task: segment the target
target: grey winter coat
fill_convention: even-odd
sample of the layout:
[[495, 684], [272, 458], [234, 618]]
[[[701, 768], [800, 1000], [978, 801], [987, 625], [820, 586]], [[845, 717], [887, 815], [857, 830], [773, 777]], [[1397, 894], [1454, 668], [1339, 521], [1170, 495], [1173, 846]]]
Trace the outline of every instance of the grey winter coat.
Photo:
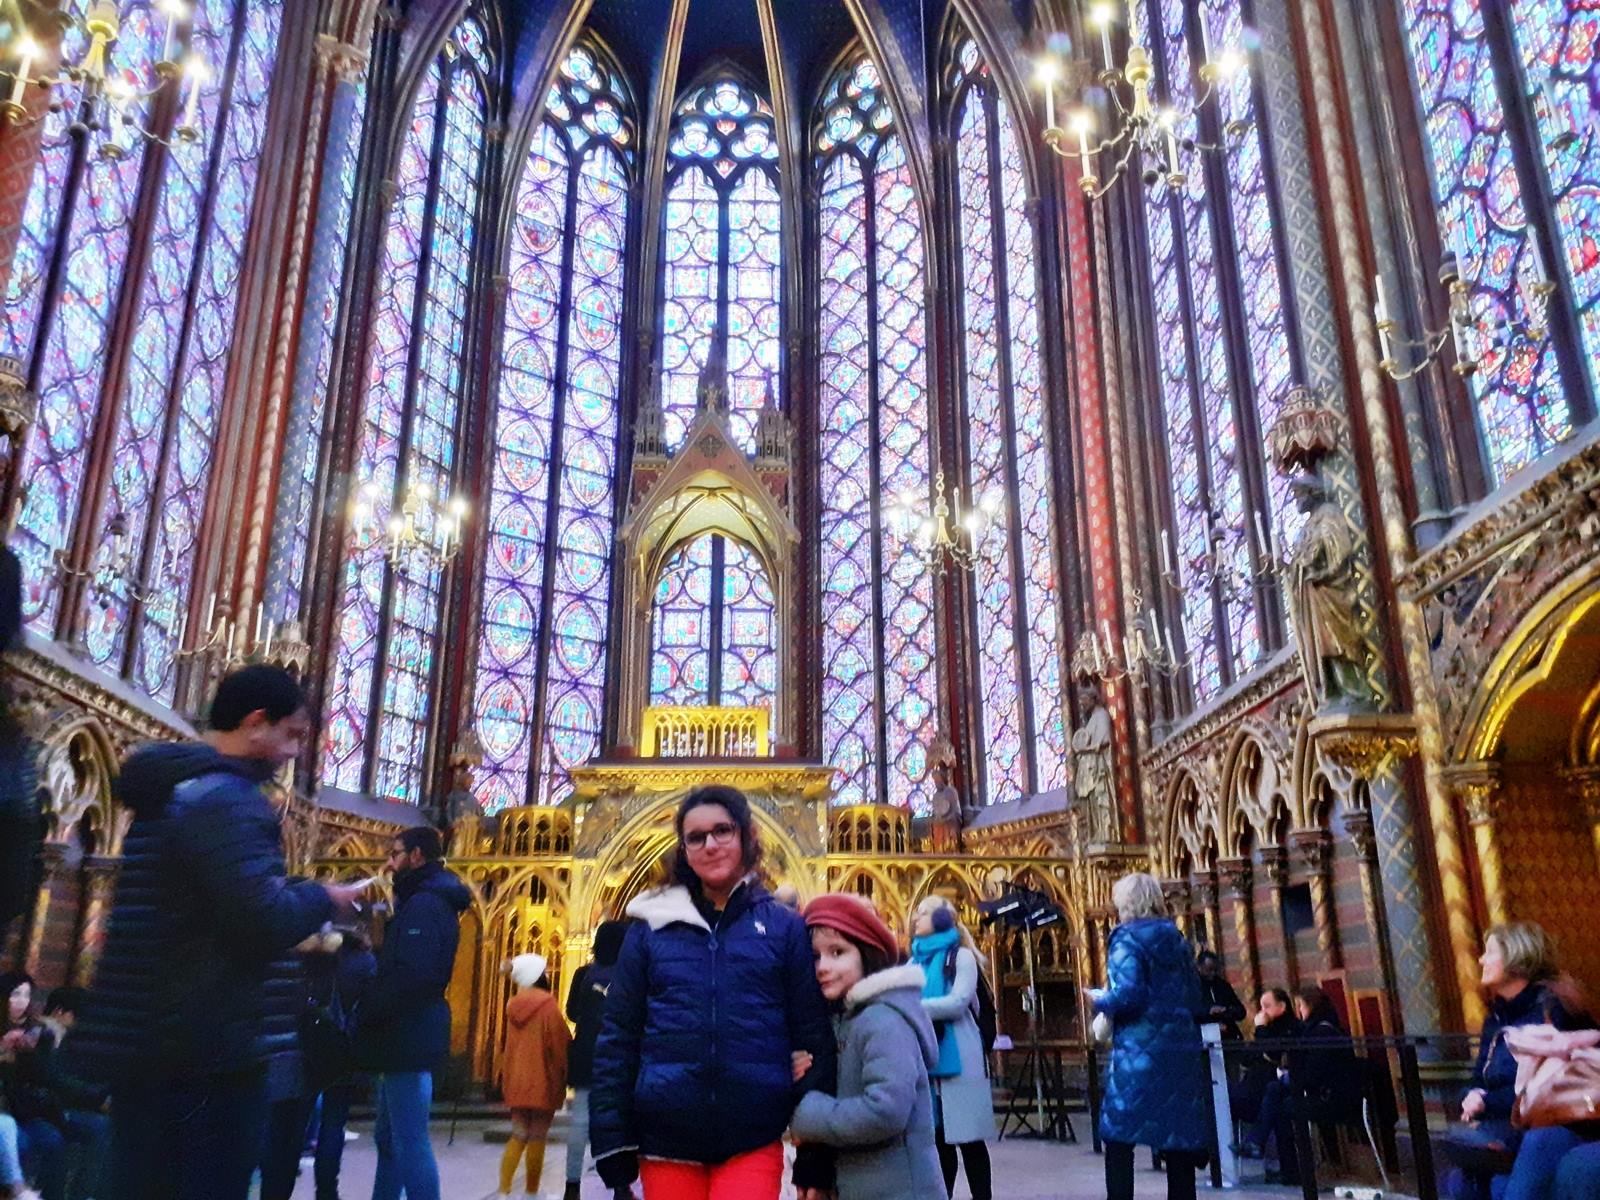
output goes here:
[[996, 1136], [992, 1085], [987, 1073], [981, 1035], [977, 1023], [978, 962], [972, 951], [964, 946], [957, 953], [955, 976], [945, 996], [922, 999], [924, 1010], [933, 1022], [952, 1020], [961, 1066], [960, 1075], [933, 1080], [945, 1140], [952, 1145], [994, 1140]]
[[840, 1045], [836, 1097], [813, 1091], [801, 1100], [791, 1124], [796, 1140], [821, 1142], [839, 1149], [836, 1161], [838, 1200], [944, 1200], [945, 1194], [935, 1142], [928, 1071], [938, 1060], [937, 1041], [920, 999], [924, 980], [921, 968], [913, 964], [880, 971], [860, 980], [846, 995], [844, 1014], [836, 1020]]

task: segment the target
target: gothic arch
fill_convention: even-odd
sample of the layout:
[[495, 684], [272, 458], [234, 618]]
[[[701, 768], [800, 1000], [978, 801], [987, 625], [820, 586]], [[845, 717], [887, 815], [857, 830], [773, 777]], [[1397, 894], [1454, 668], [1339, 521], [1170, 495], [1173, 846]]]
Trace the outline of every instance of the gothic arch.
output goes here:
[[50, 826], [49, 840], [82, 844], [81, 839], [88, 834], [95, 854], [118, 855], [130, 814], [113, 805], [112, 784], [118, 770], [118, 748], [111, 734], [96, 716], [77, 713], [59, 717], [37, 737], [36, 762], [44, 812]]
[[1215, 845], [1215, 831], [1213, 823], [1214, 803], [1208, 805], [1198, 774], [1190, 768], [1183, 768], [1176, 773], [1167, 790], [1164, 819], [1160, 843], [1157, 848], [1157, 861], [1163, 874], [1168, 877], [1175, 877], [1180, 863], [1187, 860], [1198, 868], [1204, 860], [1204, 843], [1208, 834]]
[[1248, 853], [1238, 846], [1240, 833], [1251, 832], [1257, 845], [1275, 845], [1276, 810], [1284, 803], [1278, 738], [1257, 722], [1246, 720], [1236, 732], [1223, 759], [1222, 782], [1218, 799], [1218, 828], [1225, 857], [1238, 857]]

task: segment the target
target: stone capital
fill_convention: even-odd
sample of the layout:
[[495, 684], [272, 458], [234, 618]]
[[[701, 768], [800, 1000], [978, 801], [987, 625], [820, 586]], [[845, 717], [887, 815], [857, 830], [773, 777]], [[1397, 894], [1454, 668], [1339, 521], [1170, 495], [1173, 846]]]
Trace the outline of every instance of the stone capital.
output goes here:
[[1566, 768], [1558, 773], [1566, 783], [1572, 797], [1580, 807], [1590, 825], [1600, 829], [1600, 764], [1582, 767]]
[[1191, 892], [1202, 908], [1209, 909], [1215, 907], [1218, 901], [1218, 886], [1217, 877], [1212, 873], [1194, 874], [1191, 878]]
[[1223, 859], [1218, 864], [1218, 874], [1222, 884], [1233, 899], [1249, 902], [1252, 896], [1253, 886], [1253, 861], [1247, 857]]
[[1190, 906], [1191, 892], [1191, 885], [1188, 880], [1178, 879], [1170, 879], [1161, 881], [1163, 893], [1170, 910], [1176, 913], [1187, 912]]
[[1328, 831], [1321, 829], [1307, 829], [1290, 832], [1290, 847], [1305, 871], [1312, 876], [1326, 875], [1331, 868], [1332, 852], [1332, 837]]
[[1349, 812], [1345, 815], [1344, 822], [1345, 831], [1355, 845], [1359, 854], [1364, 861], [1371, 861], [1375, 859], [1376, 851], [1376, 841], [1373, 820], [1370, 812], [1358, 810]]
[[341, 83], [352, 83], [359, 79], [368, 65], [368, 54], [359, 48], [347, 42], [342, 41], [330, 34], [318, 34], [315, 47], [316, 58], [319, 66], [330, 71]]
[[1475, 826], [1491, 826], [1496, 818], [1504, 795], [1499, 764], [1492, 762], [1453, 765], [1443, 772], [1443, 778], [1453, 794], [1461, 801], [1470, 823]]
[[1289, 848], [1279, 846], [1268, 846], [1261, 851], [1261, 860], [1264, 873], [1275, 889], [1281, 889], [1287, 886], [1291, 872], [1291, 857]]
[[1334, 712], [1315, 718], [1308, 728], [1309, 736], [1325, 760], [1359, 778], [1370, 782], [1392, 766], [1396, 761], [1410, 757], [1418, 751], [1418, 739], [1414, 719], [1408, 714], [1375, 714]]

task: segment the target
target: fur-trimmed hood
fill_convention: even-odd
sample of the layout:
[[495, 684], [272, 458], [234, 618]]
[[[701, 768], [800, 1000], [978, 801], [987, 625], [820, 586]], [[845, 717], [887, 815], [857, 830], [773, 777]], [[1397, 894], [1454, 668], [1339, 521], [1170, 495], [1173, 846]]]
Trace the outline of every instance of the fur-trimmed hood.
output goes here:
[[869, 1006], [876, 1004], [893, 1009], [902, 1015], [917, 1033], [925, 1063], [931, 1070], [939, 1058], [937, 1037], [923, 1009], [922, 994], [925, 983], [925, 972], [917, 964], [909, 963], [876, 972], [863, 978], [851, 988], [844, 998], [844, 1010], [847, 1018], [856, 1016]]
[[[673, 884], [639, 894], [626, 908], [626, 916], [646, 922], [652, 930], [658, 930], [675, 923], [688, 924], [710, 932], [711, 927], [702, 913], [688, 887], [680, 884]], [[726, 907], [732, 909], [771, 898], [753, 877], [747, 877], [735, 887]]]

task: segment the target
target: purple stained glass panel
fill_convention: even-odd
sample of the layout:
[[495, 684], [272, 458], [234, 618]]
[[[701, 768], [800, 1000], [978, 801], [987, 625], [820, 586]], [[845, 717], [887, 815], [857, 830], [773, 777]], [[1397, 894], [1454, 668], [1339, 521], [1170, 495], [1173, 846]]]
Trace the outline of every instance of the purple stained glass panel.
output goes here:
[[546, 123], [540, 128], [524, 165], [513, 216], [484, 581], [485, 608], [481, 626], [475, 712], [478, 734], [484, 749], [484, 768], [475, 774], [475, 793], [487, 812], [525, 803], [528, 797], [541, 624], [551, 448], [555, 414], [554, 373], [561, 328], [559, 318], [570, 172], [564, 138], [556, 126]]
[[[459, 68], [452, 72], [442, 138], [423, 320], [406, 465], [406, 486], [422, 485], [442, 498], [453, 491], [456, 429], [464, 369], [463, 354], [470, 297], [478, 188], [487, 100], [475, 73]], [[373, 791], [379, 795], [416, 804], [422, 799], [422, 773], [441, 615], [442, 571], [430, 561], [414, 559], [395, 572], [392, 625], [385, 656]], [[433, 534], [424, 519], [422, 533]]]
[[660, 385], [666, 446], [674, 450], [683, 442], [696, 408], [698, 377], [707, 360], [718, 323], [721, 202], [711, 176], [696, 166], [681, 172], [669, 189], [665, 210], [665, 299], [662, 318], [663, 359]]
[[780, 228], [781, 206], [775, 183], [763, 169], [746, 172], [727, 201], [728, 247], [727, 349], [730, 393], [728, 405], [733, 435], [747, 451], [755, 447], [755, 421], [769, 388], [776, 392], [780, 336]]
[[877, 728], [874, 572], [872, 557], [871, 416], [868, 290], [872, 281], [867, 260], [866, 187], [860, 164], [852, 154], [834, 156], [825, 173], [821, 194], [819, 492], [823, 502], [821, 521], [822, 721], [824, 761], [836, 767], [835, 800], [843, 805], [877, 801]]
[[666, 564], [656, 586], [652, 623], [653, 627], [650, 702], [654, 705], [706, 705], [711, 699], [711, 611], [713, 535], [702, 535], [678, 549]]
[[[363, 407], [357, 474], [369, 485], [375, 528], [387, 521], [397, 473], [413, 314], [416, 305], [431, 157], [440, 100], [441, 66], [435, 61], [421, 83], [395, 171], [396, 191], [386, 234], [380, 286], [372, 319], [373, 356], [369, 372], [369, 389]], [[367, 738], [371, 720], [371, 693], [379, 646], [380, 609], [386, 566], [381, 543], [367, 543], [352, 529], [346, 551], [341, 612], [324, 724], [321, 776], [323, 784], [355, 792], [362, 788]]]
[[[1431, 179], [1439, 211], [1440, 235], [1457, 255], [1462, 277], [1470, 285], [1474, 312], [1486, 321], [1519, 320], [1523, 311], [1518, 291], [1539, 269], [1495, 77], [1480, 0], [1403, 0], [1402, 11], [1432, 165]], [[1500, 482], [1565, 438], [1572, 428], [1558, 362], [1548, 333], [1535, 339], [1524, 325], [1499, 342], [1481, 338], [1475, 349], [1483, 361], [1467, 383], [1475, 399], [1494, 481]]]
[[558, 804], [571, 790], [569, 772], [598, 752], [602, 719], [612, 553], [622, 337], [621, 326], [628, 185], [621, 159], [615, 150], [600, 144], [590, 149], [578, 171], [572, 274], [573, 302], [567, 318], [568, 374], [556, 523], [555, 569], [551, 598], [551, 639], [545, 733], [538, 800]]
[[[970, 495], [1010, 494], [1008, 435], [999, 383], [1000, 346], [997, 302], [998, 282], [991, 183], [995, 169], [983, 93], [975, 87], [967, 92], [960, 111], [956, 148], [965, 349], [966, 410]], [[990, 526], [981, 549], [986, 551], [975, 572], [978, 683], [983, 712], [985, 797], [990, 804], [1016, 798], [1026, 790], [1027, 776], [1023, 747], [1024, 727], [1021, 703], [1021, 673], [1015, 638], [1015, 585], [1003, 522]]]
[[[82, 182], [84, 203], [72, 212], [61, 287], [48, 336], [38, 351], [38, 414], [19, 468], [27, 493], [10, 543], [22, 564], [24, 618], [39, 633], [51, 636], [59, 614], [60, 593], [55, 583], [55, 551], [66, 548], [80, 500], [95, 420], [98, 413], [122, 266], [126, 264], [144, 159], [144, 141], [115, 128], [92, 135]], [[153, 81], [144, 74], [159, 52], [159, 36], [147, 4], [136, 4], [123, 14], [120, 36], [110, 52], [111, 68], [129, 75], [142, 88], [153, 89]], [[120, 158], [101, 158], [98, 147], [113, 139], [125, 151]], [[130, 117], [145, 119], [143, 104], [135, 104]]]
[[1029, 661], [1036, 791], [1065, 787], [1068, 733], [1063, 707], [1061, 609], [1054, 548], [1054, 510], [1049, 425], [1045, 404], [1034, 246], [1024, 174], [1016, 134], [1006, 105], [998, 104], [998, 139], [1002, 217], [1006, 259], [1016, 487], [1019, 512], [1015, 513], [1024, 567], [1022, 582]]
[[[929, 408], [926, 353], [925, 256], [920, 213], [904, 148], [897, 135], [884, 141], [874, 165], [875, 240], [872, 276], [877, 286], [878, 423], [880, 498], [911, 493], [926, 505], [930, 481]], [[938, 688], [933, 577], [923, 558], [903, 541], [897, 549], [886, 544], [881, 578], [882, 598], [885, 729], [888, 802], [925, 816], [932, 804], [927, 752], [940, 731], [936, 711]]]
[[774, 716], [777, 681], [777, 625], [774, 597], [767, 574], [757, 554], [732, 539], [723, 539], [722, 600], [722, 640], [720, 668], [721, 703], [726, 706], [763, 707]]
[[[1600, 0], [1509, 0], [1511, 24], [1529, 93], [1554, 202], [1555, 230], [1571, 287], [1570, 299], [1563, 291], [1552, 298], [1552, 303], [1569, 302], [1574, 307], [1593, 392], [1600, 393], [1600, 117]], [[1531, 278], [1519, 280], [1519, 298], [1526, 307]]]

